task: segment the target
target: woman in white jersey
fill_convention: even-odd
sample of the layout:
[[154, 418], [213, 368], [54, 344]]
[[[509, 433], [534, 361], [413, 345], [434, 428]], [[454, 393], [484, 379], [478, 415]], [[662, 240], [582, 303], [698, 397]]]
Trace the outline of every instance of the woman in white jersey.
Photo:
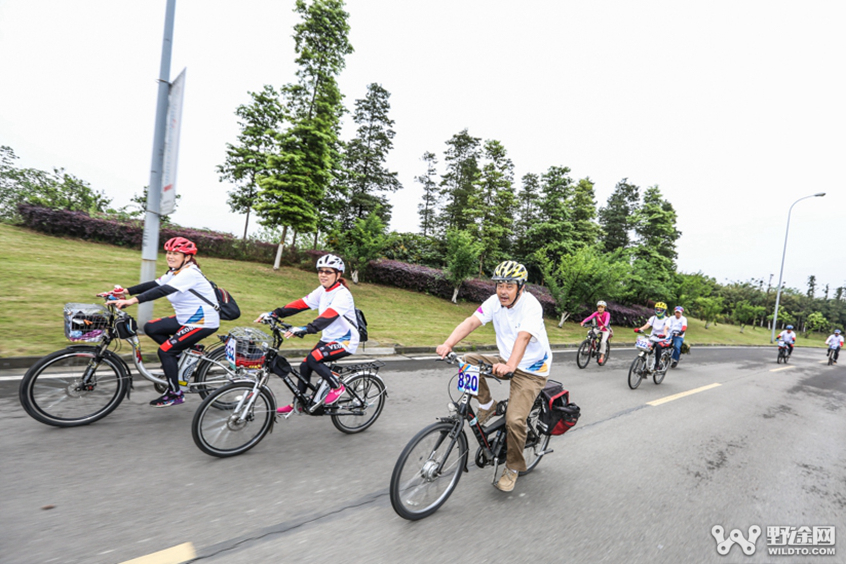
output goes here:
[[111, 302], [120, 308], [161, 298], [166, 296], [174, 308], [175, 315], [152, 320], [143, 327], [144, 333], [160, 345], [158, 355], [168, 382], [168, 389], [161, 397], [149, 402], [155, 407], [164, 407], [184, 403], [184, 398], [178, 382], [178, 358], [180, 354], [219, 329], [220, 321], [219, 314], [210, 304], [218, 303], [213, 288], [201, 271], [195, 257], [198, 247], [191, 241], [182, 237], [174, 237], [164, 244], [169, 271], [156, 280], [129, 287], [124, 295], [136, 296]]
[[[354, 354], [359, 344], [359, 333], [355, 321], [356, 317], [354, 300], [345, 280], [342, 276], [346, 266], [340, 257], [330, 254], [319, 258], [316, 265], [320, 286], [308, 295], [273, 311], [259, 316], [257, 322], [263, 320], [265, 316], [287, 317], [308, 309], [318, 309], [319, 316], [312, 322], [304, 326], [292, 328], [285, 336], [289, 338], [295, 335], [315, 334], [322, 331], [321, 338], [300, 366], [300, 375], [305, 379], [298, 382], [298, 388], [305, 393], [306, 382], [310, 381], [311, 373], [315, 372], [323, 379], [323, 383], [315, 395], [313, 405], [318, 405], [322, 402], [326, 405], [334, 403], [345, 391], [344, 386], [326, 364]], [[278, 412], [283, 414], [290, 413], [294, 409], [293, 404], [278, 408]]]
[[[666, 316], [667, 306], [664, 302], [657, 302], [654, 307], [654, 315], [647, 320], [646, 324], [639, 328], [634, 329], [634, 333], [640, 333], [651, 327], [651, 332], [650, 339], [655, 347], [659, 348], [663, 348], [671, 345], [673, 343], [668, 338], [670, 327], [669, 318]], [[655, 350], [655, 362], [654, 369], [657, 370], [659, 366], [661, 357], [661, 350]]]

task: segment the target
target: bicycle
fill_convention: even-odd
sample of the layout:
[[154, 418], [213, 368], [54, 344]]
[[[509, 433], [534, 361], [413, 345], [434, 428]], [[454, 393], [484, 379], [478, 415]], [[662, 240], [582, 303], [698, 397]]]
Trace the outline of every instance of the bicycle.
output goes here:
[[[64, 306], [65, 333], [69, 340], [82, 344], [74, 344], [45, 356], [28, 369], [19, 386], [19, 400], [25, 411], [38, 422], [59, 427], [71, 427], [90, 424], [104, 418], [116, 409], [133, 388], [132, 372], [126, 361], [109, 347], [124, 340], [131, 344], [133, 365], [142, 377], [154, 384], [161, 394], [168, 388], [168, 381], [163, 372], [149, 370], [143, 363], [140, 342], [136, 332], [137, 324], [133, 316], [106, 303], [106, 305], [71, 303]], [[179, 361], [179, 381], [184, 392], [197, 393], [204, 398], [216, 387], [247, 376], [247, 370], [234, 371], [220, 362], [226, 358], [224, 344], [229, 336], [218, 336], [220, 342], [207, 347], [201, 343], [183, 352]]]
[[829, 366], [836, 364], [839, 353], [840, 347], [830, 347], [827, 352], [828, 359], [827, 364]]
[[[651, 373], [655, 385], [660, 384], [663, 380], [670, 365], [672, 354], [672, 348], [663, 344], [660, 340], [652, 340], [657, 338], [647, 338], [639, 336], [635, 345], [639, 352], [637, 357], [633, 360], [628, 373], [628, 384], [631, 389], [636, 389], [640, 384], [642, 380], [648, 378]], [[657, 369], [654, 368], [655, 364], [654, 356], [656, 347], [661, 349], [660, 355], [661, 355]]]
[[[329, 415], [336, 429], [346, 434], [360, 433], [370, 427], [381, 414], [387, 395], [385, 384], [377, 373], [384, 363], [375, 361], [343, 366], [334, 365], [330, 367], [344, 384], [347, 391], [332, 405], [313, 404], [312, 401], [323, 379], [319, 378], [314, 384], [307, 382], [290, 364], [279, 349], [284, 341], [284, 333], [293, 327], [270, 316], [262, 322], [270, 325], [273, 335], [271, 344], [261, 345], [263, 355], [260, 370], [252, 381], [234, 382], [219, 388], [208, 395], [195, 413], [192, 423], [192, 436], [197, 447], [208, 455], [224, 458], [242, 454], [255, 446], [271, 431], [278, 417], [276, 398], [267, 384], [272, 373], [283, 380], [295, 397], [293, 411], [283, 416], [286, 420], [293, 413], [317, 416]], [[235, 338], [232, 343], [236, 358], [252, 354], [252, 345]], [[306, 383], [306, 392], [301, 392], [291, 375]]]
[[613, 333], [609, 334], [606, 344], [605, 356], [604, 360], [600, 364], [599, 357], [599, 352], [601, 344], [602, 334], [597, 328], [596, 320], [591, 320], [591, 325], [586, 338], [581, 344], [577, 352], [576, 360], [578, 368], [582, 369], [586, 368], [591, 358], [596, 358], [598, 366], [603, 366], [607, 364], [611, 348], [610, 343]]
[[788, 345], [782, 340], [778, 340], [778, 349], [777, 364], [787, 363], [791, 355]]
[[[445, 359], [450, 364], [459, 364], [459, 373], [449, 380], [448, 389], [456, 377], [460, 398], [449, 403], [450, 415], [424, 428], [414, 436], [401, 453], [392, 472], [389, 491], [392, 505], [397, 514], [408, 520], [422, 519], [432, 514], [445, 503], [456, 487], [463, 472], [468, 472], [469, 447], [464, 425], [468, 424], [479, 445], [474, 458], [477, 467], [493, 466], [495, 483], [499, 465], [505, 462], [507, 452], [505, 418], [507, 400], [497, 403], [496, 416], [503, 416], [484, 427], [480, 426], [469, 400], [478, 393], [479, 378], [487, 376], [503, 381], [492, 373], [492, 365], [482, 364], [475, 366], [467, 364], [464, 359], [451, 352]], [[527, 437], [523, 453], [528, 468], [519, 475], [528, 474], [536, 468], [542, 457], [554, 451], [548, 448], [550, 435], [546, 434], [540, 419], [543, 408], [543, 402], [539, 393], [527, 417]]]

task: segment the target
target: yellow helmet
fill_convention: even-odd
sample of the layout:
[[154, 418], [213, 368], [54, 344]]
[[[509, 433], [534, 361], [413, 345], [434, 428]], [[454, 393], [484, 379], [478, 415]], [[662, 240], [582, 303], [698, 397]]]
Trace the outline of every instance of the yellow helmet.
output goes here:
[[666, 303], [662, 302], [657, 302], [654, 307], [656, 309], [660, 309], [667, 310], [667, 306]]
[[501, 263], [495, 268], [493, 277], [492, 278], [493, 281], [517, 282], [521, 286], [527, 281], [528, 275], [527, 270], [524, 265], [521, 264], [514, 261], [506, 261]]

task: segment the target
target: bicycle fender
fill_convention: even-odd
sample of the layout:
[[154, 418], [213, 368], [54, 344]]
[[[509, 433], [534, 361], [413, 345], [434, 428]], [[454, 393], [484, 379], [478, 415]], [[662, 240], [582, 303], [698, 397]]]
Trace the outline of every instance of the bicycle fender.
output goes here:
[[[275, 411], [277, 403], [275, 395], [271, 389], [267, 386], [263, 386], [262, 389], [266, 390], [270, 395], [273, 400], [274, 406], [273, 405]], [[274, 416], [271, 420], [269, 429], [268, 434], [272, 433], [278, 416]]]

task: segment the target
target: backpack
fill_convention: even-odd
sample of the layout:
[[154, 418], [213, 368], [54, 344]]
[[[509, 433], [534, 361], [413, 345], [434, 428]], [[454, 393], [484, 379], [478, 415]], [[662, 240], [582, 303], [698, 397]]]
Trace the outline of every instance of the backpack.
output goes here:
[[206, 278], [212, 287], [218, 303], [214, 304], [193, 289], [189, 290], [193, 294], [214, 308], [219, 314], [221, 320], [226, 321], [234, 320], [239, 318], [241, 314], [240, 310], [233, 296], [227, 291]]
[[[365, 316], [361, 309], [355, 308], [355, 320], [354, 324], [357, 326], [360, 338], [359, 342], [362, 343], [368, 341], [367, 321]], [[348, 321], [353, 322], [353, 320], [347, 318]]]
[[576, 424], [580, 416], [580, 408], [576, 404], [569, 402], [569, 392], [563, 388], [562, 384], [553, 380], [548, 380], [540, 395], [543, 401], [543, 407], [538, 422], [538, 428], [546, 435], [562, 435]]

